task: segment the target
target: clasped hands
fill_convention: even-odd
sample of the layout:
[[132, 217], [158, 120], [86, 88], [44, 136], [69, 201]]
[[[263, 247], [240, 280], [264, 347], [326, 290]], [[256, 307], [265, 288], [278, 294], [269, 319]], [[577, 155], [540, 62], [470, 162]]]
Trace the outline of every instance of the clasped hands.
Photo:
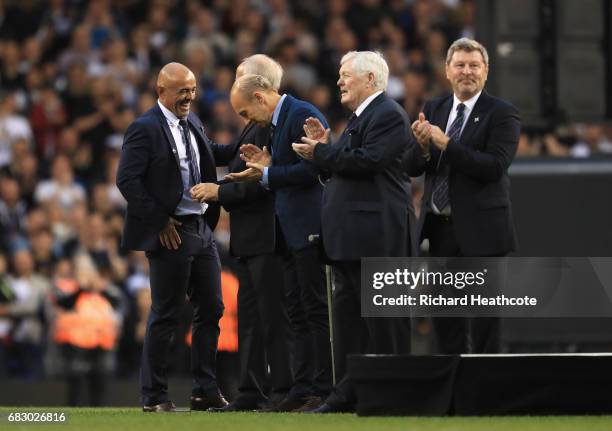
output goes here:
[[[245, 144], [240, 147], [240, 156], [242, 160], [246, 162], [247, 169], [241, 172], [227, 174], [225, 178], [232, 181], [243, 182], [252, 182], [259, 181], [262, 177], [265, 168], [272, 165], [272, 160], [266, 146], [261, 149], [252, 144]], [[320, 143], [325, 144], [329, 142], [330, 129], [326, 129], [323, 125], [317, 118], [309, 117], [305, 122], [303, 128], [306, 136], [301, 138], [302, 143], [292, 143], [293, 150], [301, 157], [308, 160], [312, 159], [315, 146]]]
[[412, 123], [411, 128], [417, 141], [424, 153], [428, 153], [430, 144], [432, 144], [441, 151], [445, 150], [449, 141], [449, 137], [437, 126], [432, 124], [426, 120], [425, 115], [421, 112], [418, 119]]
[[312, 117], [308, 117], [305, 122], [303, 128], [306, 136], [301, 138], [302, 143], [293, 143], [292, 146], [293, 150], [301, 157], [307, 160], [312, 160], [316, 145], [321, 144], [326, 144], [329, 142], [330, 128], [326, 129], [320, 121], [319, 119]]
[[225, 176], [225, 179], [238, 182], [254, 182], [258, 181], [262, 178], [265, 168], [271, 166], [272, 162], [271, 156], [265, 145], [262, 149], [250, 143], [249, 144], [245, 144], [240, 147], [240, 158], [246, 162], [247, 169], [241, 172], [231, 173]]

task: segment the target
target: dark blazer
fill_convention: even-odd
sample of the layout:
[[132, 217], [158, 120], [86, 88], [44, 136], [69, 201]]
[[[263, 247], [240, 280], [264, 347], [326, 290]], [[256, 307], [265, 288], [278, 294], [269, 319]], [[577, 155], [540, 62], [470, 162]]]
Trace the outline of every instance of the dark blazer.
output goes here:
[[409, 178], [403, 166], [403, 160], [412, 157], [411, 153], [417, 150], [411, 131], [409, 118], [404, 110], [383, 92], [373, 100], [360, 115], [349, 126], [337, 143], [330, 145], [318, 144], [315, 148], [313, 161], [316, 166], [331, 173], [331, 178], [326, 184], [323, 196], [322, 221], [323, 244], [328, 257], [335, 261], [358, 260], [363, 256], [381, 257], [406, 256], [410, 254], [409, 239], [409, 216], [412, 208]]
[[320, 233], [320, 221], [322, 186], [319, 182], [317, 172], [312, 163], [301, 158], [293, 151], [291, 143], [301, 142], [301, 137], [305, 136], [303, 128], [305, 120], [309, 117], [316, 117], [328, 128], [327, 122], [321, 113], [311, 104], [287, 95], [283, 103], [271, 143], [272, 159], [272, 165], [268, 170], [268, 179], [270, 188], [275, 194], [275, 211], [280, 223], [285, 240], [289, 248], [295, 250], [309, 246], [308, 235]]
[[[117, 186], [127, 201], [127, 212], [122, 241], [122, 248], [134, 250], [155, 250], [160, 246], [159, 233], [173, 214], [181, 198], [183, 186], [179, 168], [178, 152], [166, 119], [156, 102], [154, 107], [133, 122], [126, 131], [117, 174]], [[204, 132], [204, 127], [195, 114], [190, 113], [187, 119], [191, 130], [195, 137], [199, 148], [201, 177], [203, 182], [216, 182], [216, 170], [210, 146], [210, 141]], [[211, 229], [215, 228], [219, 215], [219, 204], [211, 203], [204, 215]]]
[[[230, 250], [233, 256], [244, 257], [273, 253], [275, 249], [275, 230], [274, 195], [259, 183], [228, 182], [220, 185], [219, 192], [219, 202], [230, 215]], [[231, 145], [223, 145], [213, 144], [213, 153], [218, 166], [227, 165], [230, 172], [240, 172], [246, 169], [246, 163], [240, 159], [240, 145], [251, 143], [260, 148], [269, 144], [269, 127], [259, 127], [254, 123], [249, 123], [245, 127], [239, 137]]]
[[[513, 222], [510, 198], [510, 182], [507, 171], [516, 153], [520, 131], [520, 117], [517, 109], [508, 102], [492, 96], [483, 91], [477, 101], [466, 123], [459, 142], [450, 141], [440, 163], [440, 170], [446, 163], [449, 168], [449, 192], [454, 232], [462, 254], [466, 256], [480, 256], [503, 255], [515, 250], [517, 243]], [[409, 173], [414, 176], [427, 171], [420, 225], [422, 229], [430, 207], [433, 183], [441, 153], [432, 144], [431, 149], [432, 157], [428, 163], [423, 157], [412, 159], [413, 164], [409, 168]], [[453, 101], [453, 96], [449, 95], [426, 103], [423, 113], [430, 122], [445, 130]], [[428, 232], [422, 232], [422, 237], [428, 237]]]

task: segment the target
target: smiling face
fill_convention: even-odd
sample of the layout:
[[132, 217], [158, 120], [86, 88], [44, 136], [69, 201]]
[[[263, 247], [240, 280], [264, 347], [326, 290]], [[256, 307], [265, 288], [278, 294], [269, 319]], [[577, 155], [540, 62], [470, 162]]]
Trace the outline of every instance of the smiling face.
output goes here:
[[196, 98], [196, 78], [190, 70], [185, 68], [185, 70], [180, 70], [166, 76], [158, 82], [157, 90], [160, 102], [168, 109], [174, 113], [179, 118], [186, 118], [189, 113], [192, 101]]
[[481, 53], [477, 50], [471, 51], [470, 52], [458, 50], [453, 53], [451, 60], [446, 66], [446, 76], [452, 86], [455, 95], [462, 101], [468, 100], [483, 89], [488, 75], [488, 65], [485, 63]]
[[351, 59], [342, 65], [339, 72], [339, 80], [336, 82], [340, 90], [340, 98], [341, 104], [352, 111], [355, 111], [364, 100], [376, 91], [372, 86], [373, 78], [373, 73], [363, 74], [357, 74], [353, 69]]

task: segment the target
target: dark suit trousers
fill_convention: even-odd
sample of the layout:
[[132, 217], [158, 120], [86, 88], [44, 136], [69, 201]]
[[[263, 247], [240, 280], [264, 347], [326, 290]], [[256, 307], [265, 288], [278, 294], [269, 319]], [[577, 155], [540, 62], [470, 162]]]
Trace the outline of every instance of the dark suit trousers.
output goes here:
[[[476, 318], [458, 317], [437, 317], [432, 319], [438, 346], [438, 354], [488, 353], [498, 353], [500, 348], [500, 319], [496, 317], [480, 317]], [[426, 218], [424, 228], [430, 244], [430, 255], [437, 257], [463, 257], [454, 233], [452, 217], [438, 216], [428, 212]]]
[[330, 392], [332, 384], [331, 359], [331, 351], [329, 339], [329, 325], [327, 307], [327, 299], [324, 270], [318, 255], [318, 247], [314, 245], [298, 250], [287, 251], [283, 257], [288, 316], [294, 334], [292, 360], [294, 375], [294, 385], [290, 392], [290, 397], [301, 397], [310, 395], [325, 396]]
[[177, 250], [169, 250], [163, 247], [151, 252], [147, 252], [150, 268], [152, 303], [142, 354], [141, 382], [142, 400], [144, 405], [154, 405], [168, 400], [168, 388], [166, 372], [170, 347], [174, 333], [179, 323], [179, 314], [187, 293], [193, 308], [192, 347], [191, 364], [194, 381], [192, 395], [199, 396], [216, 394], [218, 390], [215, 371], [216, 356], [219, 331], [218, 322], [223, 313], [220, 277], [220, 262], [211, 231], [203, 217], [199, 216], [176, 217], [183, 224], [177, 228], [182, 243]]
[[361, 318], [361, 269], [359, 261], [334, 264], [334, 276], [335, 286], [333, 304], [336, 376], [338, 381], [335, 389], [326, 402], [336, 408], [352, 410], [356, 401], [353, 385], [347, 375], [347, 355], [368, 353], [377, 354], [393, 354], [410, 353], [410, 318]]
[[271, 398], [281, 400], [292, 387], [292, 376], [289, 358], [289, 344], [291, 337], [291, 331], [285, 305], [285, 292], [283, 286], [283, 269], [280, 257], [270, 254], [240, 258], [238, 262], [238, 276], [241, 284], [238, 293], [238, 324], [240, 367], [239, 386], [239, 399], [247, 403], [256, 403], [263, 400], [262, 391], [268, 393]]

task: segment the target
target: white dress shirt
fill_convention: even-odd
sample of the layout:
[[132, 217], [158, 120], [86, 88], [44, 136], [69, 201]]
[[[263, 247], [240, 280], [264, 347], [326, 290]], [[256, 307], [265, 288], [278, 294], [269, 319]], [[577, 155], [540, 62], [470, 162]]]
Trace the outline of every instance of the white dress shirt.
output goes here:
[[[208, 206], [208, 203], [201, 203], [191, 198], [189, 187], [190, 181], [189, 165], [187, 159], [186, 148], [183, 142], [181, 126], [179, 124], [180, 119], [171, 111], [169, 110], [158, 100], [158, 104], [167, 121], [178, 152], [181, 178], [183, 182], [183, 195], [175, 211], [175, 215], [204, 214]], [[200, 170], [199, 162], [200, 158], [198, 145], [192, 132], [189, 131], [192, 156], [194, 157]]]

